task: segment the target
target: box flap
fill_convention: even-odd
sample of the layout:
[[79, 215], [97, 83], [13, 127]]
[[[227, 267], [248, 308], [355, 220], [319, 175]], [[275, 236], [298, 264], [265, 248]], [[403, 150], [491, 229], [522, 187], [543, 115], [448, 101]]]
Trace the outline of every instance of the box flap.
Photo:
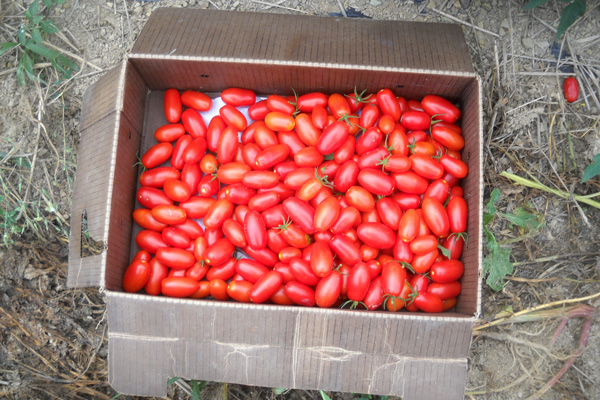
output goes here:
[[[109, 379], [111, 386], [121, 393], [130, 393], [164, 397], [168, 378], [176, 376], [204, 380], [287, 388], [315, 389], [400, 396], [404, 399], [463, 399], [467, 357], [474, 319], [456, 314], [428, 316], [403, 313], [365, 312], [344, 310], [236, 304], [212, 301], [182, 300], [107, 292], [109, 332]], [[250, 308], [254, 318], [247, 318]]]

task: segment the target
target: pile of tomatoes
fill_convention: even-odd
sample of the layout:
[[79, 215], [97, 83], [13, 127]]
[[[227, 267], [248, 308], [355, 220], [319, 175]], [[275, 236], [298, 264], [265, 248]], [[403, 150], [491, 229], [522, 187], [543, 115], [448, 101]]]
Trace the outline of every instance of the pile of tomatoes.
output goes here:
[[[467, 175], [468, 166], [460, 159], [464, 141], [458, 124], [462, 112], [448, 100], [431, 94], [418, 101], [396, 97], [389, 88], [370, 95], [355, 92], [351, 95], [314, 93], [285, 97], [273, 94], [259, 100], [252, 90], [231, 87], [214, 99], [200, 92], [169, 89], [164, 93], [164, 112], [168, 123], [155, 131], [156, 143], [140, 158], [144, 167], [136, 200], [143, 206], [133, 212], [133, 220], [143, 228], [134, 239], [141, 249], [123, 275], [124, 291], [170, 296], [291, 305], [377, 309], [440, 312], [453, 308], [459, 295], [464, 267], [459, 259], [466, 239], [467, 207], [459, 181]], [[214, 113], [207, 124], [203, 116]]]

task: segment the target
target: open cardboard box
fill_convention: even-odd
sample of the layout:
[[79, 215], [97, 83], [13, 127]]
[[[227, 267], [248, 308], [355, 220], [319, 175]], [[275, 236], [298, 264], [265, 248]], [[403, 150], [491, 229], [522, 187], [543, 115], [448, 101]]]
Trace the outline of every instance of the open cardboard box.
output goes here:
[[[72, 211], [68, 282], [71, 287], [99, 286], [105, 295], [108, 310], [109, 382], [118, 392], [127, 394], [165, 396], [169, 376], [263, 386], [393, 395], [408, 399], [462, 399], [473, 324], [480, 310], [482, 175], [481, 140], [481, 92], [479, 78], [475, 76], [461, 29], [457, 25], [347, 19], [181, 9], [160, 9], [151, 16], [126, 60], [107, 73], [86, 91], [81, 119], [81, 138]], [[436, 315], [403, 312], [393, 313], [244, 304], [206, 300], [175, 299], [123, 293], [120, 282], [134, 250], [132, 213], [137, 180], [136, 158], [149, 144], [157, 124], [165, 123], [161, 103], [163, 91], [170, 87], [216, 93], [228, 87], [248, 87], [260, 94], [316, 91], [350, 93], [355, 87], [372, 92], [387, 86], [403, 97], [419, 99], [428, 93], [441, 95], [459, 103], [463, 113], [461, 124], [466, 143], [463, 155], [471, 170], [463, 185], [469, 207], [468, 242], [462, 258], [467, 270], [462, 278], [463, 291], [453, 312]], [[82, 258], [82, 222], [85, 214], [90, 236], [104, 243], [103, 253]]]

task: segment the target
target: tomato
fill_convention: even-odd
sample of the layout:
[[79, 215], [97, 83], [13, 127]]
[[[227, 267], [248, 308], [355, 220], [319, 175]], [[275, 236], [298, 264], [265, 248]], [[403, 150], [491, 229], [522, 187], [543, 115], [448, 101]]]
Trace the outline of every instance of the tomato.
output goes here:
[[292, 131], [281, 131], [277, 133], [278, 142], [287, 146], [288, 146], [290, 155], [294, 156], [300, 151], [306, 147], [302, 141], [298, 136], [296, 132]]
[[379, 255], [379, 249], [377, 249], [371, 246], [364, 244], [360, 246], [360, 248], [361, 256], [363, 261], [367, 262], [368, 261], [375, 260]]
[[356, 154], [361, 155], [378, 147], [381, 142], [383, 137], [382, 132], [378, 128], [374, 127], [370, 127], [356, 140], [355, 151], [356, 149]]
[[350, 107], [345, 97], [337, 92], [333, 94], [329, 95], [327, 104], [331, 113], [335, 119], [338, 119], [345, 115], [349, 115], [351, 112]]
[[[311, 121], [314, 127], [320, 130], [325, 128], [328, 124], [328, 114], [326, 108], [322, 106], [316, 106], [313, 110], [311, 114]], [[313, 144], [316, 145], [316, 143]]]
[[423, 254], [431, 252], [437, 248], [438, 242], [436, 237], [432, 235], [423, 235], [414, 239], [410, 244], [410, 248], [413, 253], [418, 254]]
[[346, 193], [350, 187], [354, 186], [358, 180], [358, 176], [360, 171], [358, 163], [352, 160], [348, 160], [342, 164], [339, 168], [333, 181], [335, 188], [342, 193]]
[[328, 103], [328, 97], [326, 94], [318, 92], [310, 92], [312, 93], [305, 94], [298, 97], [296, 103], [296, 107], [302, 112], [308, 113], [312, 112], [318, 106], [322, 107], [326, 107]]
[[296, 281], [292, 281], [287, 283], [286, 282], [284, 289], [285, 293], [295, 304], [308, 307], [312, 307], [316, 304], [315, 297], [315, 291], [309, 286], [300, 282]]
[[398, 232], [398, 237], [403, 241], [408, 243], [413, 241], [417, 236], [419, 232], [420, 218], [419, 214], [413, 209], [408, 209], [403, 215], [400, 220]]
[[208, 149], [213, 152], [216, 152], [218, 148], [218, 142], [221, 135], [223, 131], [227, 128], [227, 124], [225, 122], [221, 117], [217, 115], [212, 118], [207, 128], [206, 137]]
[[340, 234], [345, 232], [354, 226], [357, 226], [361, 221], [361, 214], [359, 210], [351, 206], [340, 209], [339, 215], [330, 229], [335, 234]]
[[290, 246], [296, 247], [300, 249], [306, 248], [311, 242], [310, 236], [303, 231], [298, 225], [287, 222], [276, 228], [279, 232], [284, 241]]
[[173, 147], [170, 143], [162, 142], [149, 148], [140, 159], [145, 168], [150, 169], [158, 166], [168, 160], [171, 156], [173, 152]]
[[157, 295], [161, 294], [161, 286], [162, 280], [166, 278], [168, 274], [169, 268], [165, 265], [161, 263], [154, 257], [149, 262], [149, 276], [144, 287], [147, 294], [152, 295]]
[[411, 264], [415, 272], [420, 274], [422, 273], [426, 273], [437, 259], [439, 255], [439, 251], [436, 249], [428, 253], [420, 254], [415, 254], [412, 259]]
[[310, 264], [313, 271], [317, 276], [322, 277], [326, 276], [331, 273], [333, 265], [333, 255], [330, 248], [328, 244], [324, 242], [317, 242], [311, 245], [310, 256]]
[[233, 212], [234, 208], [234, 204], [230, 201], [226, 199], [219, 199], [211, 205], [206, 214], [203, 221], [206, 228], [213, 230], [221, 227], [221, 226], [226, 219], [230, 218]]
[[361, 113], [359, 121], [359, 125], [364, 129], [375, 126], [380, 114], [380, 111], [378, 106], [374, 104], [368, 104], [363, 107]]
[[211, 229], [207, 228], [205, 231], [205, 235], [204, 236], [206, 239], [207, 245], [209, 246], [213, 244], [219, 239], [223, 237], [222, 229], [220, 227], [215, 229]]
[[140, 182], [141, 186], [147, 186], [157, 188], [163, 188], [164, 182], [168, 179], [179, 179], [181, 174], [180, 171], [175, 168], [171, 167], [158, 167], [144, 171], [140, 176]]
[[429, 156], [413, 154], [409, 158], [411, 161], [411, 167], [413, 172], [426, 179], [434, 180], [442, 177], [444, 173], [444, 169], [442, 165], [435, 159]]
[[207, 129], [206, 124], [201, 114], [194, 109], [188, 108], [183, 112], [181, 116], [181, 120], [186, 132], [194, 138], [205, 138], [207, 134]]
[[248, 245], [248, 246], [255, 250], [259, 250], [265, 248], [267, 245], [267, 233], [265, 224], [263, 219], [261, 215], [258, 211], [254, 210], [250, 210], [246, 215], [244, 221], [244, 231]]
[[347, 295], [349, 300], [355, 301], [359, 302], [362, 301], [367, 293], [371, 281], [369, 269], [366, 263], [360, 262], [350, 269], [348, 280], [348, 291]]
[[191, 245], [191, 241], [189, 236], [181, 230], [173, 227], [166, 227], [162, 232], [162, 238], [165, 243], [170, 246], [179, 248], [186, 249]]
[[440, 201], [430, 197], [423, 199], [422, 204], [423, 215], [427, 225], [437, 237], [446, 237], [450, 230], [448, 214]]
[[427, 292], [419, 291], [417, 296], [414, 299], [414, 303], [417, 308], [422, 311], [429, 313], [439, 313], [443, 311], [443, 304], [441, 299], [432, 294]]
[[192, 266], [185, 270], [185, 276], [193, 279], [199, 281], [205, 277], [207, 273], [210, 268], [210, 266], [202, 261], [196, 261]]
[[464, 266], [462, 262], [458, 260], [445, 260], [434, 263], [431, 267], [430, 270], [430, 275], [431, 279], [435, 282], [442, 283], [452, 282], [457, 280], [463, 275], [464, 271]]
[[409, 130], [425, 130], [429, 129], [431, 121], [431, 117], [427, 113], [420, 111], [413, 111], [411, 110], [404, 113], [401, 118], [400, 122], [402, 126]]
[[564, 80], [563, 85], [563, 93], [566, 101], [570, 103], [574, 102], [578, 99], [579, 95], [579, 87], [578, 82], [575, 77], [569, 77]]
[[412, 138], [409, 138], [410, 143], [409, 148], [411, 154], [426, 156], [431, 157], [435, 155], [437, 151], [435, 147], [432, 143], [426, 141], [412, 142]]
[[375, 248], [382, 249], [390, 248], [394, 245], [396, 238], [395, 232], [390, 228], [382, 223], [372, 222], [360, 224], [357, 230], [358, 237], [366, 244]]
[[185, 210], [180, 207], [170, 204], [165, 205], [158, 205], [154, 207], [151, 211], [153, 216], [155, 220], [161, 223], [170, 225], [183, 223], [187, 217]]
[[321, 278], [314, 273], [310, 264], [310, 262], [301, 258], [295, 258], [290, 261], [289, 266], [292, 274], [296, 279], [298, 281], [309, 286], [316, 286]]
[[265, 170], [271, 168], [280, 163], [284, 161], [287, 157], [289, 153], [289, 147], [284, 144], [277, 144], [270, 147], [264, 149], [258, 153], [255, 159], [255, 165], [256, 169], [261, 170]]
[[164, 224], [156, 220], [152, 215], [149, 209], [142, 208], [134, 210], [133, 214], [133, 218], [135, 222], [143, 228], [149, 230], [160, 232], [169, 225]]
[[306, 234], [313, 234], [315, 230], [314, 222], [315, 210], [311, 205], [304, 201], [294, 197], [291, 197], [283, 201], [283, 207], [285, 211], [290, 217], [294, 223], [296, 223]]
[[250, 118], [255, 121], [261, 121], [265, 119], [265, 116], [272, 111], [268, 108], [266, 100], [261, 100], [251, 105], [248, 109], [248, 114]]
[[156, 252], [156, 257], [160, 262], [173, 269], [185, 269], [193, 265], [196, 261], [193, 253], [184, 249], [172, 247], [160, 247]]
[[396, 123], [390, 115], [384, 114], [380, 119], [378, 123], [378, 128], [380, 129], [382, 133], [387, 135], [388, 134], [392, 133], [395, 129], [396, 127]]
[[165, 180], [163, 187], [164, 188], [164, 192], [170, 199], [174, 201], [181, 202], [185, 201], [189, 199], [191, 194], [191, 189], [187, 183], [176, 179], [168, 178], [170, 179]]
[[376, 210], [380, 218], [383, 223], [394, 231], [398, 229], [402, 215], [402, 211], [397, 203], [389, 197], [384, 197], [377, 201], [376, 206]]
[[444, 283], [439, 283], [434, 281], [428, 285], [427, 292], [434, 295], [442, 300], [447, 300], [458, 296], [461, 292], [461, 286], [460, 282], [456, 281]]
[[254, 285], [250, 293], [250, 297], [252, 302], [258, 304], [262, 303], [268, 300], [271, 296], [275, 294], [283, 282], [283, 276], [280, 272], [276, 271], [270, 271], [259, 279]]
[[150, 269], [149, 262], [144, 260], [137, 259], [132, 261], [129, 265], [125, 271], [122, 282], [123, 289], [127, 292], [131, 293], [135, 293], [141, 290], [146, 284], [149, 278], [150, 274]]
[[198, 282], [199, 287], [198, 290], [188, 297], [195, 299], [201, 299], [210, 296], [210, 282], [205, 280], [202, 280]]
[[285, 248], [291, 246], [285, 239], [283, 235], [281, 234], [279, 229], [273, 228], [267, 230], [267, 245], [268, 249], [275, 253], [278, 253]]
[[450, 150], [460, 151], [464, 146], [465, 142], [462, 136], [453, 131], [453, 130], [442, 125], [434, 125], [431, 129], [431, 137], [442, 145]]
[[349, 204], [357, 209], [362, 212], [367, 212], [372, 210], [375, 206], [375, 201], [371, 193], [364, 188], [360, 186], [352, 186], [346, 191], [346, 195], [345, 197]]
[[465, 232], [467, 228], [468, 211], [468, 207], [466, 201], [461, 197], [453, 197], [448, 203], [446, 209], [449, 221], [450, 232]]
[[258, 193], [251, 198], [248, 203], [249, 209], [254, 210], [261, 212], [271, 208], [276, 205], [280, 203], [280, 196], [277, 192], [273, 191], [267, 191], [269, 192]]
[[210, 208], [216, 201], [214, 198], [205, 198], [198, 196], [193, 196], [184, 202], [182, 202], [178, 205], [186, 212], [187, 217], [195, 219], [200, 218], [204, 218], [208, 212]]
[[336, 121], [328, 126], [323, 130], [319, 139], [316, 146], [321, 154], [326, 155], [332, 153], [340, 147], [344, 142], [346, 138], [349, 134], [349, 127], [347, 123], [342, 121]]
[[221, 92], [220, 96], [223, 101], [227, 104], [231, 105], [235, 107], [245, 106], [249, 106], [253, 105], [256, 101], [256, 95], [252, 90], [239, 88], [227, 88]]
[[358, 175], [358, 181], [363, 188], [376, 195], [383, 196], [387, 196], [391, 195], [395, 188], [395, 182], [390, 176], [379, 170], [373, 169], [362, 169]]
[[296, 116], [295, 121], [295, 131], [297, 135], [301, 142], [308, 146], [316, 146], [318, 142], [319, 138], [321, 134], [321, 129], [317, 128], [309, 115], [301, 113]]
[[163, 295], [170, 297], [183, 298], [188, 297], [195, 293], [199, 288], [199, 283], [195, 280], [191, 278], [185, 277], [167, 277], [162, 280], [161, 285], [161, 291]]
[[362, 256], [359, 247], [351, 240], [346, 236], [342, 234], [337, 234], [330, 240], [329, 245], [331, 249], [338, 257], [341, 261], [349, 265], [353, 266], [362, 260]]
[[466, 235], [454, 235], [452, 234], [445, 238], [441, 241], [440, 245], [450, 251], [450, 259], [459, 259], [462, 254], [463, 249]]
[[445, 171], [455, 177], [460, 179], [465, 177], [468, 173], [468, 166], [462, 161], [454, 158], [447, 155], [442, 155], [440, 158], [440, 163], [444, 168]]
[[287, 214], [284, 210], [282, 205], [277, 205], [275, 206], [263, 211], [261, 214], [267, 228], [271, 228], [276, 227], [284, 223], [287, 218]]
[[316, 172], [317, 172], [318, 176], [322, 178], [326, 178], [329, 182], [333, 181], [339, 170], [340, 166], [335, 160], [327, 160], [319, 165]]
[[220, 164], [225, 164], [230, 162], [234, 160], [238, 147], [238, 135], [236, 130], [229, 126], [225, 128], [219, 137], [217, 148], [217, 159]]
[[322, 278], [317, 285], [315, 291], [315, 299], [316, 305], [322, 308], [328, 308], [333, 306], [338, 300], [341, 294], [343, 277], [341, 273], [333, 269], [330, 274]]
[[232, 218], [228, 218], [223, 222], [222, 226], [222, 230], [224, 235], [231, 243], [233, 245], [237, 247], [246, 247], [247, 243], [245, 235], [244, 230], [241, 224]]
[[278, 183], [280, 178], [278, 174], [274, 172], [270, 171], [250, 171], [245, 173], [242, 179], [242, 183], [248, 187], [256, 189], [261, 188], [270, 188], [274, 186]]
[[292, 115], [296, 110], [296, 106], [290, 103], [282, 96], [273, 94], [268, 96], [266, 100], [267, 102], [267, 106], [271, 112], [279, 112], [285, 114]]
[[317, 206], [315, 210], [314, 225], [316, 231], [328, 231], [337, 219], [339, 215], [340, 211], [340, 207], [339, 202], [336, 197], [329, 197], [323, 201]]
[[249, 256], [268, 267], [273, 267], [278, 261], [278, 257], [276, 253], [272, 251], [268, 248], [264, 248], [259, 250], [255, 250], [248, 246], [242, 249]]
[[222, 238], [217, 240], [205, 250], [204, 255], [204, 260], [209, 264], [213, 266], [217, 266], [222, 264], [231, 258], [233, 253], [235, 249], [234, 245], [226, 238]]
[[217, 178], [219, 182], [229, 185], [242, 182], [245, 174], [251, 171], [251, 168], [247, 165], [243, 163], [234, 161], [220, 166], [217, 172]]
[[254, 141], [261, 149], [265, 149], [280, 143], [276, 133], [268, 127], [263, 123], [257, 123], [252, 125], [256, 126], [255, 127], [253, 134]]
[[375, 310], [381, 307], [385, 299], [385, 294], [383, 288], [382, 279], [380, 276], [371, 281], [371, 282], [366, 293], [362, 302], [366, 306], [368, 310]]
[[323, 156], [316, 147], [308, 146], [310, 147], [305, 147], [299, 151], [294, 155], [294, 161], [298, 167], [316, 167], [320, 165], [323, 161]]
[[315, 176], [314, 168], [308, 167], [300, 168], [295, 170], [288, 173], [285, 178], [284, 182], [286, 186], [293, 190], [297, 190], [301, 188], [304, 183]]
[[[207, 280], [212, 281], [218, 279], [225, 281], [227, 281], [233, 277], [236, 273], [236, 268], [237, 260], [232, 257], [224, 257], [225, 261], [218, 263], [213, 261], [213, 263], [207, 272], [206, 277]], [[221, 240], [227, 240], [226, 238]]]
[[217, 180], [216, 176], [206, 175], [202, 177], [202, 178], [198, 186], [198, 192], [199, 196], [204, 197], [212, 197], [216, 195], [220, 189], [219, 180]]
[[269, 112], [265, 117], [265, 123], [268, 128], [274, 131], [292, 131], [295, 126], [295, 120], [292, 115], [279, 112]]
[[198, 137], [190, 142], [186, 147], [184, 151], [182, 156], [185, 163], [189, 164], [198, 163], [205, 154], [206, 153], [207, 145], [206, 140], [202, 137]]
[[434, 95], [427, 95], [420, 101], [424, 111], [434, 118], [450, 123], [454, 123], [461, 118], [461, 111], [449, 101], [442, 97]]
[[254, 285], [250, 282], [246, 281], [233, 281], [228, 284], [227, 289], [227, 293], [229, 297], [239, 302], [244, 303], [251, 303], [250, 293]]
[[395, 122], [399, 121], [401, 114], [401, 110], [397, 100], [394, 94], [391, 90], [386, 88], [387, 89], [382, 89], [377, 92], [377, 104], [380, 109], [382, 114], [386, 114], [391, 116]]
[[181, 102], [184, 106], [195, 109], [201, 111], [207, 111], [211, 109], [212, 105], [212, 99], [204, 93], [199, 92], [190, 90], [185, 90], [181, 95]]
[[285, 161], [283, 162], [278, 164], [274, 167], [273, 171], [279, 175], [280, 182], [284, 182], [288, 174], [298, 168], [294, 161]]
[[298, 198], [302, 200], [307, 202], [313, 199], [324, 187], [322, 183], [319, 178], [311, 178], [302, 185], [297, 194]]
[[168, 273], [167, 277], [185, 277], [185, 274], [187, 269], [174, 269], [170, 268]]
[[172, 142], [176, 140], [184, 134], [185, 134], [185, 127], [181, 124], [168, 124], [160, 127], [155, 131], [154, 135], [157, 141], [162, 142]]
[[210, 281], [209, 288], [210, 295], [216, 300], [225, 301], [229, 300], [229, 296], [227, 292], [227, 288], [228, 286], [226, 282], [222, 279], [214, 279]]
[[444, 203], [448, 197], [450, 192], [450, 188], [448, 183], [442, 179], [437, 179], [430, 183], [430, 184], [423, 196], [423, 198], [432, 197], [438, 200], [439, 202]]
[[429, 185], [428, 180], [412, 171], [406, 171], [408, 172], [394, 173], [391, 175], [395, 182], [397, 189], [404, 193], [413, 194], [423, 194], [427, 189]]
[[398, 123], [394, 130], [387, 136], [386, 140], [387, 144], [390, 148], [391, 154], [394, 155], [408, 156], [409, 152], [409, 144], [408, 139], [406, 135], [404, 127]]
[[399, 296], [404, 286], [406, 280], [407, 274], [406, 269], [399, 262], [395, 261], [388, 261], [383, 265], [381, 274], [382, 278], [383, 289], [384, 293], [395, 297]]
[[194, 242], [193, 253], [196, 260], [197, 261], [199, 261], [204, 262], [205, 254], [205, 252], [209, 245], [207, 239], [204, 237], [197, 237]]
[[180, 94], [178, 90], [170, 88], [166, 90], [164, 94], [163, 99], [164, 113], [167, 121], [173, 124], [177, 123], [180, 119], [182, 111], [182, 106]]
[[287, 247], [280, 250], [280, 251], [278, 255], [280, 261], [284, 263], [289, 263], [290, 260], [294, 258], [298, 258], [302, 256], [302, 252], [299, 248], [293, 247]]

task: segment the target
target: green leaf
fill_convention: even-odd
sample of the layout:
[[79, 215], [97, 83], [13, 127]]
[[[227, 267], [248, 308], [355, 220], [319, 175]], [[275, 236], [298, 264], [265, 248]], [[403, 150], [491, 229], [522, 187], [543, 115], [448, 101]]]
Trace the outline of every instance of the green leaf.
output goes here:
[[1, 55], [19, 45], [19, 43], [13, 42], [5, 42], [7, 43], [2, 43], [0, 46], [0, 55]]
[[586, 4], [585, 0], [574, 0], [572, 3], [565, 7], [565, 8], [562, 12], [561, 17], [557, 31], [556, 40], [558, 40], [562, 35], [579, 17], [584, 15], [586, 8]]
[[31, 32], [31, 36], [35, 43], [40, 44], [44, 43], [43, 42], [43, 39], [40, 30], [37, 28], [33, 28]]
[[26, 37], [25, 32], [23, 28], [22, 28], [17, 31], [17, 36], [19, 43], [23, 46], [25, 46], [26, 42]]
[[30, 50], [37, 54], [50, 60], [54, 59], [55, 58], [59, 55], [59, 53], [46, 47], [45, 46], [29, 42], [28, 42], [25, 47]]
[[446, 258], [451, 259], [451, 251], [448, 249], [444, 247], [439, 244], [438, 243], [437, 247], [441, 252], [443, 256], [448, 257]]
[[320, 392], [322, 399], [323, 400], [331, 400], [331, 399], [324, 391], [320, 390], [319, 392]]
[[484, 225], [488, 225], [491, 221], [493, 217], [497, 210], [495, 206], [495, 204], [498, 200], [501, 194], [499, 189], [495, 188], [492, 192], [490, 196], [490, 199], [486, 206], [486, 211], [484, 212], [483, 219], [483, 223]]
[[201, 392], [204, 387], [207, 383], [204, 381], [199, 382], [196, 380], [192, 379], [190, 382], [192, 390], [191, 392], [191, 396], [192, 400], [201, 400], [202, 398]]
[[55, 4], [64, 4], [66, 0], [53, 0]]
[[23, 63], [23, 59], [22, 58], [17, 67], [17, 71], [16, 72], [18, 82], [20, 86], [24, 86], [26, 82], [25, 79], [24, 67]]
[[39, 23], [41, 28], [45, 33], [52, 34], [53, 34], [59, 31], [53, 20], [43, 20]]
[[532, 9], [539, 6], [544, 4], [548, 2], [550, 0], [530, 0], [523, 8], [526, 10]]
[[600, 153], [599, 153], [594, 156], [593, 162], [590, 165], [586, 167], [583, 174], [581, 183], [585, 183], [586, 181], [599, 175], [600, 175]]
[[32, 17], [31, 21], [33, 25], [36, 25], [40, 23], [40, 21], [42, 21], [44, 17], [43, 15], [37, 15]]
[[173, 377], [169, 379], [168, 378], [167, 385], [170, 386], [176, 382], [181, 378], [179, 377]]
[[513, 265], [510, 261], [510, 250], [500, 247], [491, 231], [484, 225], [484, 234], [486, 243], [489, 253], [483, 260], [483, 266], [484, 274], [487, 274], [486, 282], [494, 291], [500, 291], [504, 286], [503, 281], [505, 277], [513, 272]]
[[34, 0], [30, 5], [28, 9], [29, 14], [30, 16], [34, 16], [38, 14], [39, 10], [39, 2], [38, 0]]
[[273, 393], [274, 391], [275, 395], [281, 395], [287, 392], [289, 390], [286, 388], [274, 388]]
[[518, 226], [524, 229], [531, 230], [536, 230], [543, 226], [543, 220], [541, 216], [536, 214], [531, 213], [523, 207], [519, 207], [511, 213], [497, 213], [511, 222], [511, 228], [513, 224]]
[[33, 61], [31, 57], [30, 57], [28, 53], [24, 53], [23, 56], [23, 60], [24, 70], [29, 78], [30, 80], [34, 80], [33, 65]]
[[42, 2], [47, 8], [51, 8], [53, 5], [53, 1], [51, 0], [42, 0]]

